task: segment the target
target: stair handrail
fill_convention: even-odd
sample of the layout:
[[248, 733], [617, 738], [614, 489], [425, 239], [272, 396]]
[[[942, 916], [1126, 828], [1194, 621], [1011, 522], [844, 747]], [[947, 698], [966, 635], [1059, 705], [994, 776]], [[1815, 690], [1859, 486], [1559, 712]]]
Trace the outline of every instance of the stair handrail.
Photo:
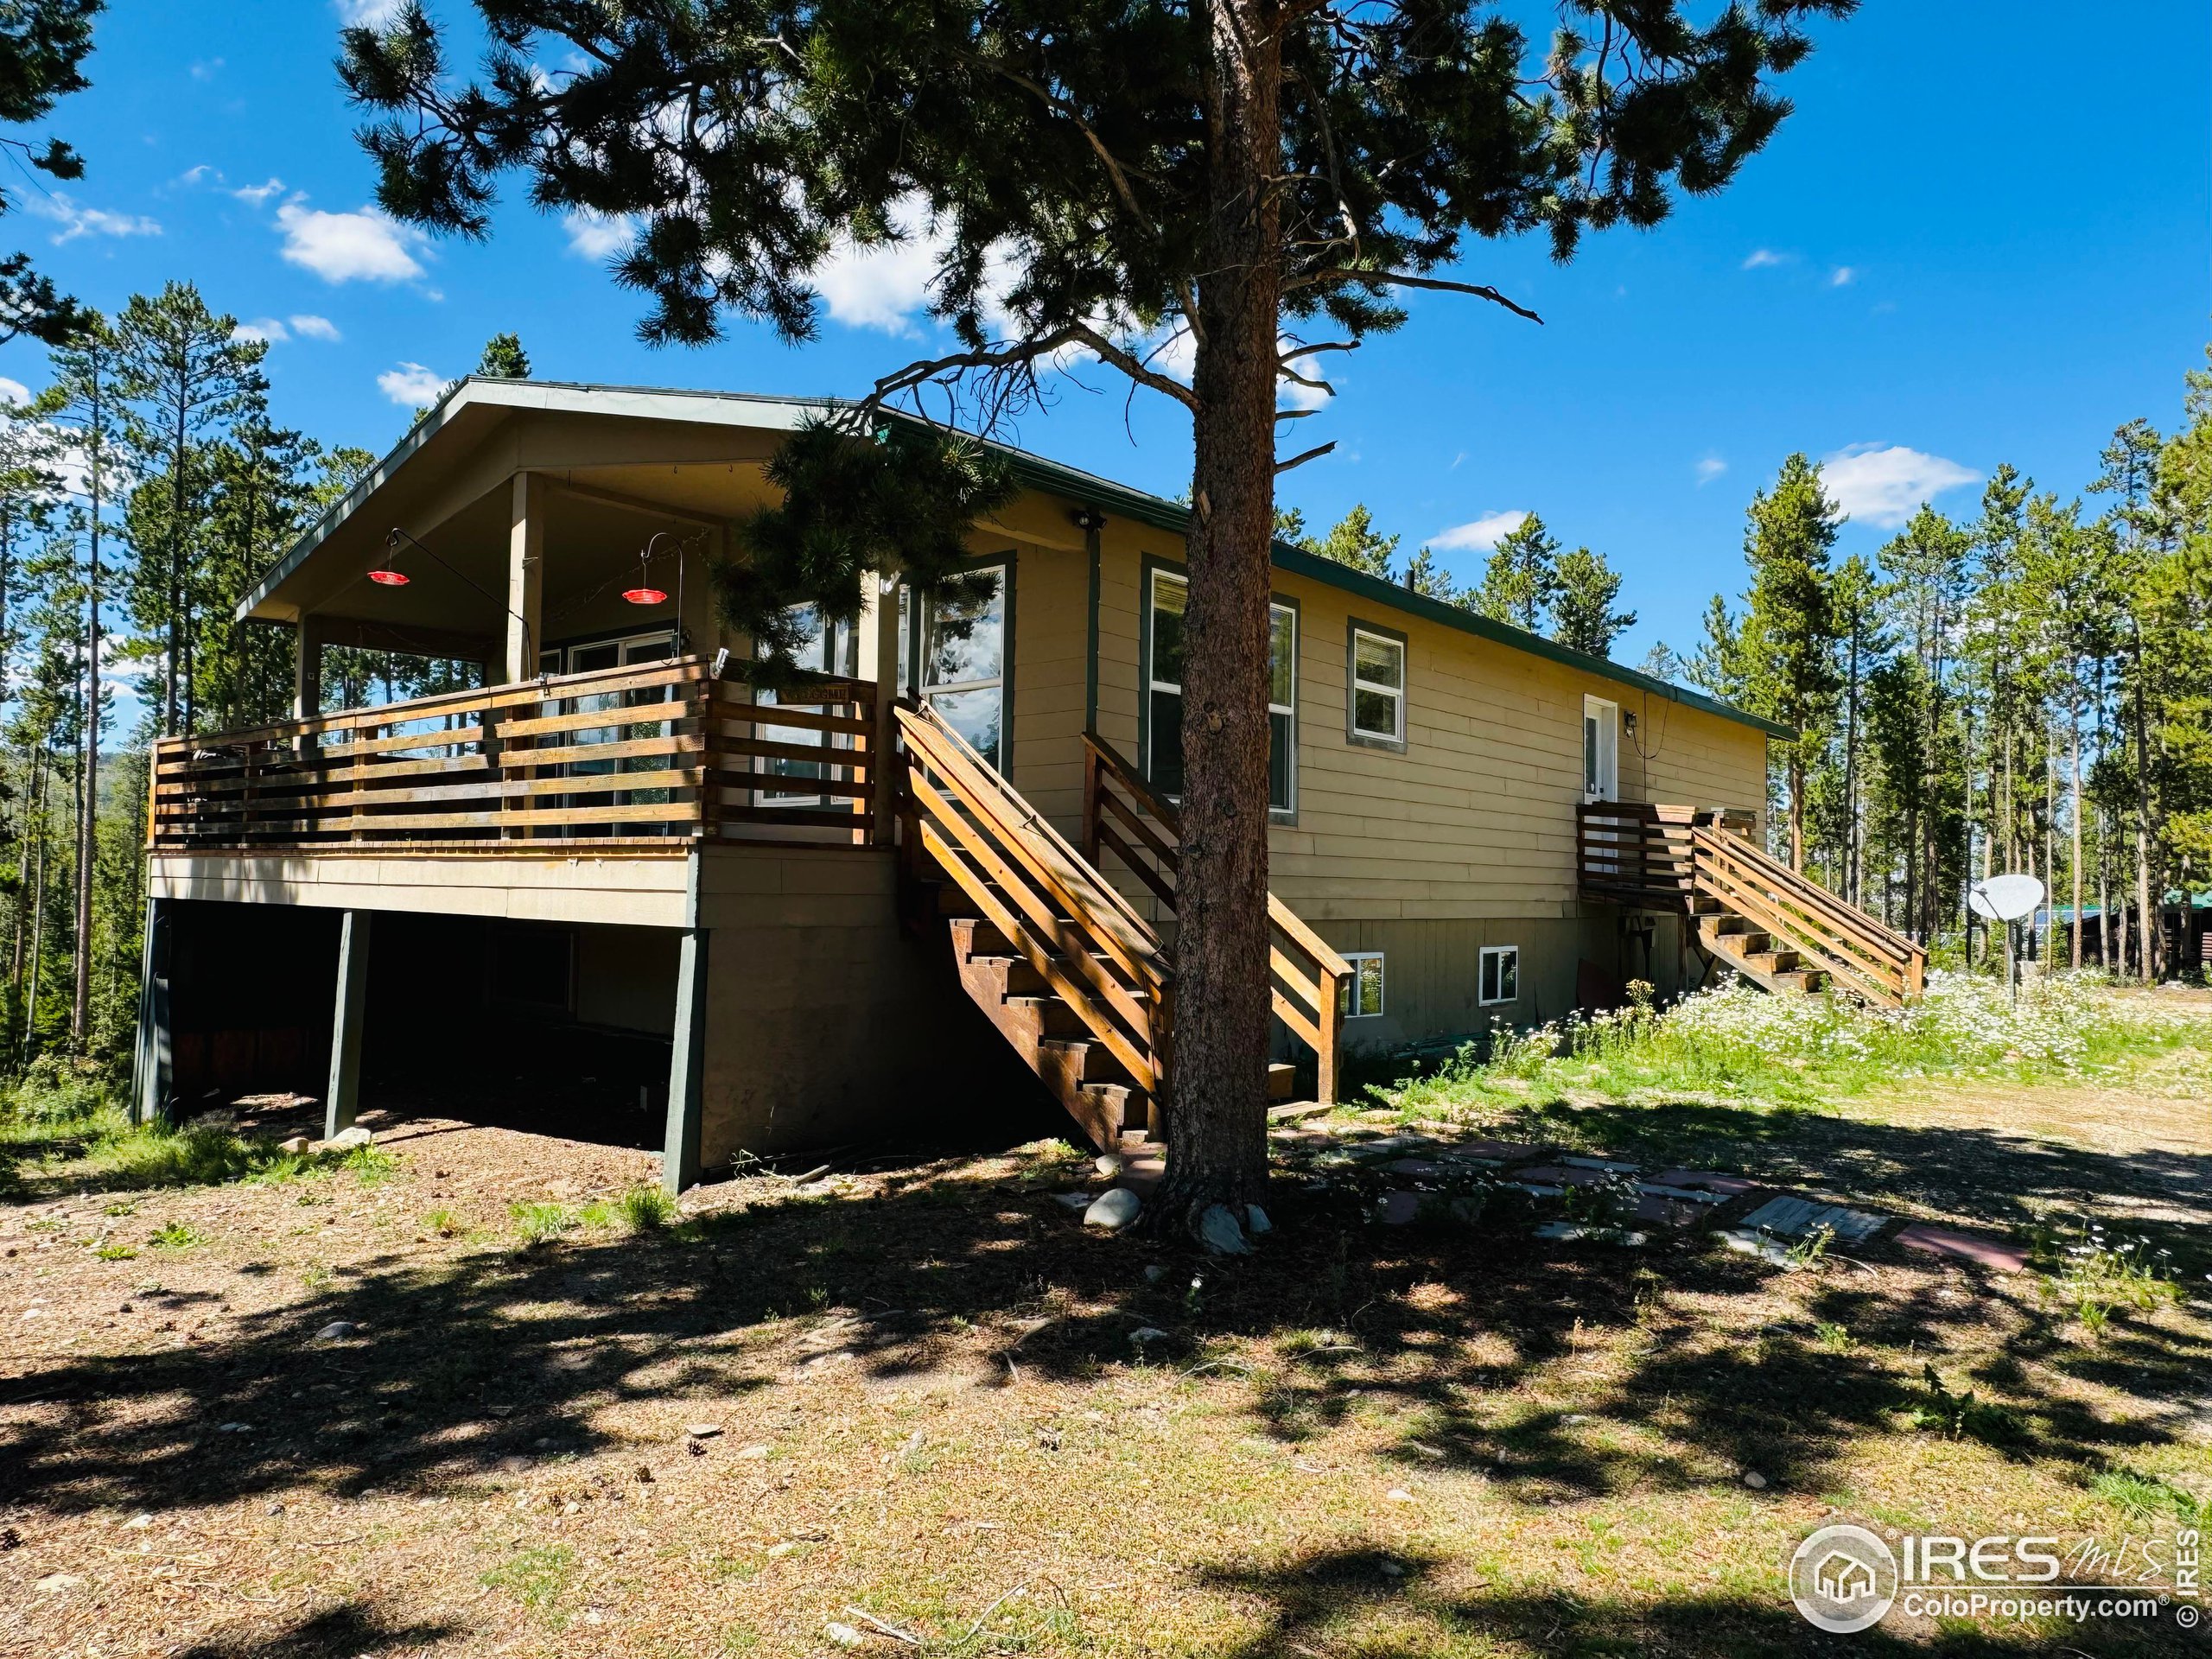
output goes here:
[[[1156, 792], [1129, 761], [1093, 729], [1083, 734], [1086, 750], [1083, 850], [1088, 864], [1099, 869], [1101, 849], [1109, 846], [1171, 913], [1177, 908], [1173, 877], [1179, 868], [1179, 846], [1171, 846], [1141, 820], [1147, 813], [1180, 843], [1180, 810]], [[1312, 976], [1270, 939], [1271, 990], [1273, 1011], [1317, 1054], [1317, 1097], [1325, 1103], [1336, 1102], [1344, 1014], [1342, 987], [1352, 974], [1350, 966], [1306, 921], [1270, 890], [1266, 896], [1268, 923], [1313, 963]], [[1111, 810], [1161, 865], [1164, 875], [1139, 862], [1135, 848], [1102, 817], [1101, 808]], [[1134, 809], [1103, 787], [1103, 774], [1109, 774], [1134, 798]], [[1286, 996], [1282, 985], [1298, 994]]]
[[1082, 882], [1084, 897], [1105, 908], [1127, 931], [1116, 937], [1116, 944], [1129, 947], [1141, 971], [1153, 982], [1164, 985], [1173, 979], [1173, 969], [1157, 931], [1054, 826], [1012, 786], [1003, 775], [930, 704], [901, 702], [897, 709], [902, 734], [912, 740], [917, 722], [925, 723], [927, 732], [947, 746], [983, 781], [1009, 817], [1058, 855], [1068, 867], [1065, 874]]
[[905, 774], [905, 811], [917, 853], [926, 852], [1142, 1086], [1164, 1097], [1171, 1053], [1172, 976], [1154, 935], [1134, 938], [1100, 912], [1104, 884], [1077, 865], [1065, 842], [989, 763], [932, 709], [902, 700], [894, 711], [909, 753]]
[[1823, 968], [1878, 1000], [1900, 1003], [1917, 998], [1925, 988], [1926, 950], [1855, 906], [1847, 903], [1742, 836], [1709, 825], [1698, 825], [1693, 832], [1699, 890], [1737, 909], [1748, 894], [1767, 914], [1752, 916], [1787, 938], [1791, 947], [1815, 958]]

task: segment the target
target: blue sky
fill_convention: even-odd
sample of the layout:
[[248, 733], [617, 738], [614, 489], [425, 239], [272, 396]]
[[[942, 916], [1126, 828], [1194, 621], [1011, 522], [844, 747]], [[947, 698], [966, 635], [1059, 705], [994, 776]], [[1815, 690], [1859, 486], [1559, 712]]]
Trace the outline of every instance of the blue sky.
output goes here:
[[[1743, 508], [1792, 448], [1823, 458], [1855, 512], [1844, 548], [1873, 550], [1923, 494], [1970, 514], [1982, 475], [2005, 460], [2068, 494], [2085, 485], [2111, 428], [2139, 414], [2168, 427], [2209, 334], [2212, 13], [2201, 4], [1940, 6], [1868, 0], [1786, 84], [1799, 111], [1727, 194], [1686, 204], [1657, 232], [1595, 238], [1571, 267], [1553, 267], [1535, 242], [1478, 247], [1463, 269], [1543, 313], [1539, 328], [1476, 301], [1424, 295], [1405, 331], [1331, 364], [1341, 396], [1294, 430], [1300, 446], [1333, 437], [1338, 453], [1286, 476], [1282, 499], [1321, 525], [1364, 499], [1385, 530], [1436, 543], [1463, 580], [1478, 573], [1486, 537], [1525, 509], [1614, 560], [1642, 620], [1617, 653], [1634, 662], [1656, 638], [1688, 650], [1709, 594], [1740, 588]], [[270, 335], [277, 417], [326, 442], [385, 448], [438, 381], [469, 369], [487, 334], [518, 330], [541, 377], [787, 392], [851, 392], [929, 346], [916, 257], [842, 264], [824, 283], [834, 302], [818, 342], [795, 351], [743, 323], [709, 350], [649, 350], [632, 336], [639, 306], [606, 277], [603, 234], [537, 215], [513, 192], [489, 244], [431, 243], [366, 214], [372, 178], [331, 67], [339, 20], [378, 0], [113, 0], [89, 67], [93, 90], [63, 103], [53, 124], [86, 155], [87, 177], [59, 189], [23, 185], [9, 230], [76, 294], [104, 308], [177, 276]], [[1096, 373], [1020, 424], [1026, 447], [1166, 494], [1187, 484], [1188, 426], [1180, 410]], [[20, 342], [0, 351], [0, 376], [42, 385], [41, 353]], [[466, 21], [461, 0], [432, 0], [435, 13]]]

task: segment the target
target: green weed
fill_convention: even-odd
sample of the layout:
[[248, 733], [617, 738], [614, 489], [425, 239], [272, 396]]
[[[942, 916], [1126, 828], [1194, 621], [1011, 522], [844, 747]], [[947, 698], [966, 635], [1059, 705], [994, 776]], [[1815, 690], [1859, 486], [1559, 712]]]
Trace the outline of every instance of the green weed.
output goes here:
[[167, 1249], [184, 1249], [205, 1243], [205, 1236], [181, 1221], [171, 1221], [149, 1236], [149, 1243], [157, 1248]]
[[463, 1230], [461, 1224], [451, 1210], [441, 1208], [429, 1212], [424, 1217], [423, 1224], [424, 1230], [441, 1237], [453, 1237]]
[[667, 1227], [677, 1213], [675, 1201], [662, 1187], [641, 1184], [625, 1192], [615, 1203], [623, 1224], [633, 1233], [646, 1232]]
[[1823, 1321], [1815, 1325], [1815, 1338], [1816, 1344], [1826, 1351], [1839, 1354], [1847, 1353], [1855, 1346], [1855, 1340], [1846, 1328], [1839, 1323]]
[[2186, 1524], [2212, 1520], [2212, 1502], [2202, 1501], [2160, 1478], [2143, 1475], [2124, 1468], [2101, 1472], [2090, 1482], [2090, 1491], [2122, 1510], [2131, 1520], [2144, 1521], [2171, 1516]]
[[518, 1202], [511, 1206], [511, 1216], [526, 1243], [535, 1245], [551, 1243], [579, 1225], [579, 1217], [562, 1205], [547, 1202]]
[[1939, 1432], [1954, 1440], [1967, 1438], [1999, 1445], [2019, 1439], [2025, 1428], [2018, 1413], [2007, 1407], [1980, 1400], [1974, 1389], [1955, 1395], [1947, 1389], [1932, 1363], [1923, 1363], [1923, 1376], [1929, 1398], [1909, 1405], [1906, 1414], [1912, 1428]]
[[135, 1259], [138, 1252], [134, 1248], [120, 1243], [111, 1243], [99, 1247], [94, 1253], [99, 1259], [105, 1261], [117, 1261]]

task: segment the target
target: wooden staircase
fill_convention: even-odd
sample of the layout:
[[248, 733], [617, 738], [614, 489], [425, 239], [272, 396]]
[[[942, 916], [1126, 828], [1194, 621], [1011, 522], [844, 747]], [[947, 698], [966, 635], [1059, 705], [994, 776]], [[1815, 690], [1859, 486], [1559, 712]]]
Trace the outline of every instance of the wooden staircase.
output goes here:
[[[1100, 1149], [1116, 1149], [1128, 1135], [1160, 1135], [1173, 1066], [1173, 973], [1158, 931], [1084, 854], [1071, 844], [931, 709], [902, 703], [896, 712], [905, 747], [899, 796], [906, 922], [916, 930], [944, 929], [963, 988]], [[1325, 1077], [1332, 1087], [1337, 1018], [1304, 1021], [1329, 1044]], [[1270, 1092], [1287, 1094], [1292, 1067], [1270, 1067]], [[1334, 981], [1325, 966], [1316, 979], [1331, 986], [1328, 1007], [1335, 1008]], [[1338, 976], [1350, 970], [1321, 944]]]
[[1578, 824], [1580, 885], [1585, 894], [1632, 906], [1684, 913], [1694, 925], [1698, 942], [1710, 956], [1771, 993], [1803, 995], [1833, 988], [1871, 1002], [1899, 1007], [1919, 998], [1925, 983], [1926, 950], [1769, 855], [1749, 838], [1749, 816], [1653, 804], [1599, 802], [1581, 807]]

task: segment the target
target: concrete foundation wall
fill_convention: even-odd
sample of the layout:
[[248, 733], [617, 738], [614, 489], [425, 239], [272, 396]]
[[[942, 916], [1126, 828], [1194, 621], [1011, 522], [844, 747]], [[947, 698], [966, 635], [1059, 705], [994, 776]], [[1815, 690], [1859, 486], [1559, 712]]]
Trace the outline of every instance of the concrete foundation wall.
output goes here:
[[912, 938], [898, 925], [896, 862], [887, 852], [731, 846], [709, 849], [702, 860], [698, 914], [709, 942], [700, 1160], [709, 1172], [741, 1149], [769, 1152], [853, 1142], [914, 1139], [947, 1113], [970, 1119], [1036, 1101], [1040, 1087], [959, 989], [942, 938]]

